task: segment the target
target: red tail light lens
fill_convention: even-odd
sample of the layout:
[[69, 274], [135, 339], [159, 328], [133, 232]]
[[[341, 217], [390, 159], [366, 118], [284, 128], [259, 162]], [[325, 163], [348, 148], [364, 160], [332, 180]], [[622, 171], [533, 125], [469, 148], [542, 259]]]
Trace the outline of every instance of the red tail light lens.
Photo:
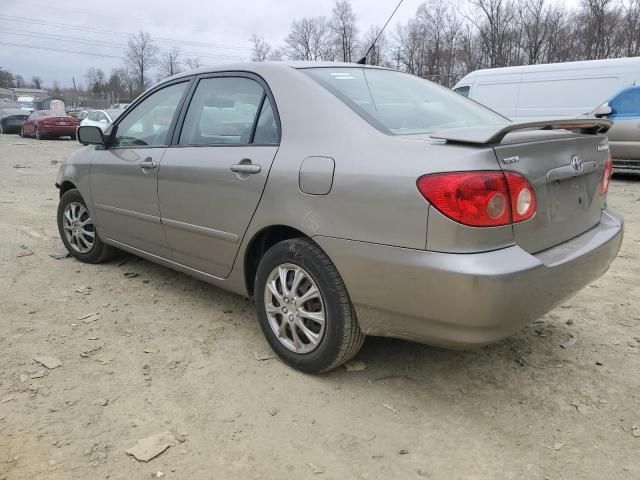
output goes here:
[[607, 193], [610, 183], [611, 176], [613, 171], [612, 158], [611, 154], [609, 154], [605, 162], [603, 176], [601, 180], [600, 185], [599, 193], [603, 195]]
[[417, 182], [418, 189], [425, 199], [443, 214], [457, 222], [470, 226], [479, 227], [499, 226], [522, 221], [532, 217], [535, 213], [536, 207], [535, 191], [526, 178], [514, 172], [488, 171], [477, 171], [473, 172], [460, 172], [426, 175], [419, 178]]

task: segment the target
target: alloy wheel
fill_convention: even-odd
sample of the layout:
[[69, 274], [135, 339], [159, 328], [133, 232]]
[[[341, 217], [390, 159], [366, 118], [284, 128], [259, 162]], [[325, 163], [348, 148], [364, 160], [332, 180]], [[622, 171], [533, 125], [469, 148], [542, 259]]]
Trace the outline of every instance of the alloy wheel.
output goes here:
[[63, 217], [63, 230], [68, 243], [77, 253], [88, 253], [93, 248], [95, 241], [95, 228], [92, 220], [86, 207], [80, 203], [76, 202], [71, 202], [64, 208]]
[[287, 349], [300, 354], [310, 353], [318, 347], [325, 333], [326, 311], [321, 293], [316, 283], [309, 273], [298, 265], [287, 263], [278, 266], [272, 270], [267, 279], [264, 291], [264, 303], [269, 324], [278, 339]]

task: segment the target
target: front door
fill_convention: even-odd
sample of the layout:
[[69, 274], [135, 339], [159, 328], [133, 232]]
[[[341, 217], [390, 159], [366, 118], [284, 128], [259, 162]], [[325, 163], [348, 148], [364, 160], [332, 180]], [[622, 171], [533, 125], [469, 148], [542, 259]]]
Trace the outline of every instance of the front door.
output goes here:
[[108, 238], [150, 253], [166, 257], [170, 256], [160, 221], [157, 190], [158, 167], [167, 146], [173, 120], [186, 92], [189, 82], [183, 81], [157, 90], [133, 107], [118, 123], [115, 133], [110, 140], [108, 148], [96, 149], [91, 168], [91, 189], [96, 218], [101, 233]]
[[635, 160], [640, 159], [640, 87], [636, 86], [632, 86], [626, 88], [609, 101], [612, 112], [607, 118], [613, 121], [613, 125], [607, 133], [609, 140], [610, 149], [614, 159]]
[[272, 103], [266, 92], [266, 86], [257, 79], [249, 76], [217, 76], [200, 79], [189, 104], [176, 144], [168, 148], [161, 162], [159, 173], [158, 190], [163, 227], [175, 260], [179, 263], [218, 277], [226, 277], [230, 272], [241, 241], [260, 200], [270, 168], [279, 145], [279, 129]]

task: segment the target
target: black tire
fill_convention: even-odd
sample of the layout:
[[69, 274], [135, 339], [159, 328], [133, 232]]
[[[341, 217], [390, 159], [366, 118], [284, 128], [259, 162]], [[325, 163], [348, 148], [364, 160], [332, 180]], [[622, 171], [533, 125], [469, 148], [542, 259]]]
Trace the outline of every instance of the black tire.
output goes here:
[[24, 138], [24, 132], [23, 127], [21, 127], [19, 132], [18, 134], [19, 136]]
[[0, 125], [0, 135], [3, 135], [5, 133], [3, 128], [1, 124]]
[[41, 140], [44, 138], [42, 137], [41, 136], [38, 128], [36, 125], [35, 130], [35, 135], [34, 135], [37, 140]]
[[76, 189], [71, 189], [64, 193], [60, 199], [57, 211], [57, 223], [60, 236], [66, 248], [71, 255], [81, 262], [95, 264], [104, 262], [113, 256], [115, 249], [112, 247], [103, 243], [99, 237], [99, 233], [94, 229], [95, 234], [93, 247], [87, 253], [82, 253], [73, 248], [65, 236], [63, 225], [63, 220], [64, 210], [67, 205], [72, 202], [80, 203], [86, 208], [86, 204], [80, 192]]
[[[326, 254], [313, 242], [304, 238], [295, 238], [280, 242], [269, 249], [260, 261], [256, 275], [254, 293], [257, 315], [262, 330], [272, 349], [286, 363], [294, 368], [307, 373], [317, 373], [329, 371], [348, 361], [360, 350], [365, 338], [360, 328], [344, 283], [335, 266]], [[308, 353], [296, 353], [283, 345], [269, 323], [265, 306], [264, 290], [269, 276], [273, 270], [283, 264], [293, 264], [303, 268], [312, 278], [318, 287], [324, 303], [325, 313], [325, 332], [316, 348]]]

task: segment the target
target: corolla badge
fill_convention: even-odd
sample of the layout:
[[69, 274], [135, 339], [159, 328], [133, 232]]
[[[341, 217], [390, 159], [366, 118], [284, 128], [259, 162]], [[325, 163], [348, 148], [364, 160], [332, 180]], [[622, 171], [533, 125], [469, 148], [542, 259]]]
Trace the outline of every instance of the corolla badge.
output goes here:
[[515, 163], [517, 163], [520, 161], [520, 157], [516, 155], [517, 156], [507, 157], [502, 159], [503, 163], [507, 165]]
[[584, 168], [583, 161], [580, 156], [574, 154], [571, 158], [571, 165], [577, 172], [581, 172]]

